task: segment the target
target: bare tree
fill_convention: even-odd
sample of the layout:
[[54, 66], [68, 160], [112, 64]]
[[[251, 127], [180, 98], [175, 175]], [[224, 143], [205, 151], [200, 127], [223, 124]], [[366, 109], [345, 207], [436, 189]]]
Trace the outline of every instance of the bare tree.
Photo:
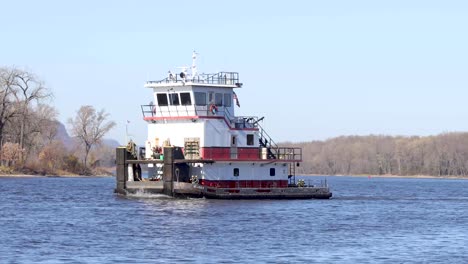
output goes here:
[[68, 122], [70, 126], [72, 136], [77, 137], [81, 144], [83, 145], [85, 153], [84, 154], [84, 165], [87, 169], [87, 162], [88, 156], [90, 151], [93, 146], [100, 143], [103, 136], [113, 128], [117, 124], [113, 121], [107, 121], [109, 114], [103, 110], [96, 112], [95, 108], [91, 106], [87, 105], [81, 107], [78, 111], [76, 117], [73, 119], [69, 118]]
[[57, 120], [58, 112], [54, 107], [47, 105], [43, 104], [39, 104], [35, 111], [36, 116], [34, 124], [38, 129], [41, 133], [43, 140], [47, 144], [52, 142], [55, 138], [57, 136], [59, 123]]
[[[38, 104], [34, 108], [30, 107], [28, 110], [28, 115], [24, 116], [17, 114], [11, 117], [4, 130], [4, 134], [8, 139], [9, 142], [14, 142], [19, 144], [20, 140], [20, 135], [23, 134], [23, 145], [22, 149], [24, 149], [22, 156], [24, 163], [19, 163], [24, 165], [28, 162], [30, 157], [37, 158], [37, 154], [41, 151], [41, 148], [52, 141], [57, 129], [58, 121], [56, 121], [57, 111], [51, 106], [42, 104]], [[24, 120], [24, 126], [21, 126], [21, 121]]]
[[3, 147], [5, 132], [4, 134], [4, 130], [7, 124], [11, 118], [15, 115], [16, 109], [16, 105], [14, 101], [15, 87], [14, 88], [15, 76], [14, 71], [8, 68], [0, 67], [0, 143]]
[[[0, 142], [2, 146], [5, 141], [19, 143], [19, 148], [26, 151], [20, 152], [19, 162], [22, 164], [24, 160], [24, 154], [30, 153], [30, 149], [25, 149], [25, 138], [27, 134], [27, 130], [31, 131], [32, 135], [37, 136], [40, 131], [33, 127], [34, 113], [39, 104], [52, 97], [50, 91], [46, 88], [41, 80], [33, 74], [27, 71], [21, 70], [14, 67], [2, 67], [0, 70]], [[32, 142], [31, 138], [29, 141]]]
[[[12, 85], [14, 89], [14, 94], [16, 101], [20, 107], [18, 114], [20, 117], [20, 125], [19, 144], [21, 148], [24, 148], [25, 128], [26, 121], [31, 104], [35, 102], [39, 103], [43, 101], [52, 97], [52, 95], [49, 90], [45, 87], [44, 83], [36, 76], [32, 73], [23, 70], [17, 69], [12, 69], [12, 73], [14, 78]], [[22, 160], [22, 157], [19, 159]]]

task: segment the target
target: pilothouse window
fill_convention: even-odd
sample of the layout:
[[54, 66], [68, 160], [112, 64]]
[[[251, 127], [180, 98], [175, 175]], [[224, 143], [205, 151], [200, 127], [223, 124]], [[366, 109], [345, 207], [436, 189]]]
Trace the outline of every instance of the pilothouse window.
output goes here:
[[168, 101], [167, 94], [163, 93], [159, 94], [157, 94], [157, 101], [159, 106], [168, 106]]
[[202, 92], [196, 92], [194, 93], [195, 99], [195, 104], [198, 106], [205, 106], [207, 105], [206, 100], [207, 102], [206, 97], [206, 93]]
[[179, 97], [177, 93], [170, 93], [169, 96], [171, 104], [172, 105], [178, 105], [180, 104], [179, 99]]
[[190, 105], [192, 104], [191, 101], [190, 93], [180, 93], [180, 98], [182, 106], [183, 105]]
[[216, 93], [215, 96], [215, 102], [216, 106], [222, 106], [223, 104], [223, 94], [219, 93]]

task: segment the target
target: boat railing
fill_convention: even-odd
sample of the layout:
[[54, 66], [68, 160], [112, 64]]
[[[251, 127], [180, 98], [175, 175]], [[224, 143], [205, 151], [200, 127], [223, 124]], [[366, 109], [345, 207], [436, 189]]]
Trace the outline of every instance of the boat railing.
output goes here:
[[[199, 116], [203, 116], [214, 115], [209, 111], [209, 107], [205, 106], [204, 107], [189, 105], [166, 106], [148, 105], [141, 105], [142, 113], [144, 118], [151, 117], [180, 117]], [[219, 112], [222, 113], [223, 111]]]
[[274, 149], [278, 148], [278, 146], [273, 140], [271, 137], [259, 123], [259, 120], [256, 121], [257, 125], [260, 130], [260, 135], [259, 142], [261, 146], [269, 148]]
[[209, 148], [203, 148], [201, 151], [201, 155], [203, 159], [224, 160], [260, 160], [261, 156], [258, 148], [237, 148], [215, 147]]
[[271, 150], [276, 154], [273, 156], [269, 155], [264, 148], [238, 148], [213, 147], [209, 148], [205, 148], [201, 150], [201, 155], [203, 159], [226, 160], [237, 160], [235, 159], [243, 160], [282, 160], [286, 162], [298, 162], [302, 161], [302, 149], [300, 148], [279, 147]]
[[220, 106], [218, 107], [218, 111], [215, 113], [211, 112], [209, 106], [177, 105], [179, 106], [159, 106], [149, 104], [151, 105], [141, 105], [142, 114], [144, 118], [161, 117], [179, 117], [202, 116], [215, 116], [224, 117], [231, 127], [239, 129], [248, 128], [258, 128], [258, 118], [254, 116], [234, 116], [230, 113], [229, 108]]
[[153, 117], [173, 117], [188, 116], [192, 116], [197, 115], [197, 111], [190, 105], [167, 106], [145, 105], [141, 105], [141, 107], [142, 113], [144, 118]]
[[[324, 180], [322, 179], [319, 181], [312, 179], [308, 178], [306, 179], [303, 178], [298, 181], [299, 182], [293, 181], [292, 182], [290, 178], [288, 187], [297, 187], [306, 188], [327, 189], [329, 188], [328, 183], [326, 177]], [[301, 181], [302, 183], [302, 184], [300, 183]]]
[[302, 161], [302, 148], [284, 147], [277, 147], [275, 148], [271, 148], [271, 150], [274, 155], [274, 157], [270, 157], [270, 159], [275, 159], [293, 161], [298, 161], [296, 162]]
[[238, 129], [251, 128], [253, 129], [258, 128], [258, 124], [253, 120], [256, 120], [258, 118], [254, 116], [238, 116], [240, 117], [235, 117], [232, 121], [234, 128]]
[[217, 72], [219, 73], [204, 74], [206, 73], [198, 74], [195, 76], [190, 76], [180, 77], [185, 75], [181, 74], [169, 74], [169, 76], [161, 80], [157, 81], [147, 81], [147, 84], [157, 84], [180, 83], [190, 83], [188, 82], [203, 84], [214, 84], [231, 85], [235, 85], [240, 88], [243, 85], [239, 81], [239, 74], [236, 72]]
[[156, 106], [154, 105], [141, 105], [141, 107], [142, 113], [144, 118], [149, 117], [154, 117], [156, 112]]

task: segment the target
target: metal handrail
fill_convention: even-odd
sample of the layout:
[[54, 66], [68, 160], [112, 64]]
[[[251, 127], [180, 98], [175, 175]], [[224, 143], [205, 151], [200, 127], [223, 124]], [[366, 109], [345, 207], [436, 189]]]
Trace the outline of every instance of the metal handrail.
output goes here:
[[[217, 148], [211, 148], [203, 150], [203, 159], [218, 159], [235, 160], [239, 159], [246, 160], [265, 160], [262, 156], [261, 149], [255, 148], [237, 148], [234, 153], [231, 148], [223, 147]], [[302, 161], [302, 149], [300, 148], [280, 147], [276, 149], [278, 154], [275, 158], [266, 156], [266, 160], [283, 160], [288, 162], [292, 161], [296, 162]], [[253, 152], [245, 150], [252, 149], [257, 150]]]
[[266, 147], [274, 149], [278, 148], [278, 146], [269, 135], [265, 130], [259, 123], [257, 119], [257, 125], [260, 130], [260, 137], [262, 140], [266, 140], [266, 142], [264, 142], [266, 146]]
[[277, 159], [283, 160], [287, 160], [302, 161], [302, 148], [292, 147], [279, 147], [275, 148], [272, 148], [272, 150], [276, 152]]
[[[196, 107], [192, 109], [188, 109], [193, 105], [172, 105], [168, 106], [146, 105], [141, 105], [142, 113], [144, 118], [149, 117], [157, 117], [156, 113], [164, 113], [163, 117], [167, 115], [168, 117], [179, 116], [189, 116], [191, 111], [195, 113], [195, 115], [203, 114], [207, 114], [209, 110], [208, 109], [208, 108], [201, 110], [196, 108]], [[168, 107], [175, 107], [176, 109], [177, 110], [172, 110]], [[165, 107], [168, 109], [163, 109], [163, 107]]]
[[[209, 116], [211, 115], [220, 117], [224, 117], [231, 127], [238, 128], [257, 128], [258, 121], [257, 123], [258, 118], [254, 116], [233, 116], [229, 111], [227, 107], [218, 106], [218, 112], [214, 115], [210, 112], [210, 108], [208, 105], [204, 106], [183, 105], [171, 106], [143, 105], [141, 105], [142, 112], [143, 118], [150, 117], [157, 117], [156, 113], [162, 113], [162, 115], [157, 115], [162, 117], [169, 116], [167, 117], [180, 116], [190, 116], [190, 112], [194, 112], [194, 115]], [[177, 109], [170, 109], [170, 107], [173, 107]]]
[[161, 80], [157, 81], [147, 81], [147, 84], [152, 84], [173, 83], [177, 83], [182, 82], [180, 83], [189, 82], [195, 83], [214, 84], [223, 84], [241, 86], [239, 82], [239, 73], [235, 72], [217, 72], [219, 73], [204, 74], [206, 73], [199, 74], [193, 77], [186, 76], [186, 78], [182, 78], [179, 74], [175, 74], [171, 77], [169, 76]]

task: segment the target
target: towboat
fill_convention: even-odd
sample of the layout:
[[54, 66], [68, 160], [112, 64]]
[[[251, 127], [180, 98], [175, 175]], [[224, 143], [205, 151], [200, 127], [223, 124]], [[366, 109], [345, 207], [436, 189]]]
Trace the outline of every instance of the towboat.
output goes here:
[[[116, 193], [125, 195], [135, 193], [160, 193], [176, 197], [201, 197], [221, 199], [306, 199], [310, 198], [327, 199], [333, 196], [325, 180], [317, 185], [308, 184], [302, 179], [296, 179], [296, 171], [302, 160], [302, 148], [278, 146], [262, 126], [263, 117], [251, 116], [237, 116], [235, 112], [240, 103], [235, 91], [244, 87], [237, 72], [198, 73], [196, 65], [197, 54], [193, 52], [191, 67], [183, 67], [181, 71], [176, 73], [169, 71], [163, 79], [156, 81], [149, 81], [143, 86], [152, 91], [152, 103], [141, 106], [142, 115], [148, 126], [148, 136], [144, 147], [138, 149], [132, 141], [125, 147], [117, 148], [117, 162]], [[148, 172], [146, 177], [141, 176], [143, 166]]]

